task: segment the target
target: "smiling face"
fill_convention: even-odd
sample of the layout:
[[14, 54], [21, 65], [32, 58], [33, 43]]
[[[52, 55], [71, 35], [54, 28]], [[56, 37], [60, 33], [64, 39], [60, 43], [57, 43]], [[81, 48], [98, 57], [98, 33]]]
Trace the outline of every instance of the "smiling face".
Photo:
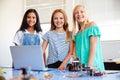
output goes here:
[[27, 23], [29, 26], [30, 27], [34, 27], [34, 24], [35, 26], [37, 19], [36, 21], [36, 17], [35, 13], [32, 12], [28, 14], [27, 17]]
[[62, 13], [58, 12], [54, 14], [53, 19], [54, 24], [56, 27], [57, 28], [63, 28], [64, 22], [64, 17]]
[[75, 8], [73, 15], [74, 13], [74, 19], [79, 23], [83, 22], [88, 19], [87, 18], [87, 17], [85, 9], [83, 6], [78, 6], [77, 8], [76, 6], [76, 10]]

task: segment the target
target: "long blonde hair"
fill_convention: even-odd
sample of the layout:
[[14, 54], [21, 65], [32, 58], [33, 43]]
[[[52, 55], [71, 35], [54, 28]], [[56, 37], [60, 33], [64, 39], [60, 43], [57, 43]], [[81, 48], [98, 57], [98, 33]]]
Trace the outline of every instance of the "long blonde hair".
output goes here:
[[66, 32], [66, 42], [70, 41], [70, 34], [69, 27], [68, 23], [67, 16], [64, 10], [60, 9], [58, 9], [54, 10], [54, 12], [52, 13], [51, 22], [51, 29], [49, 30], [55, 30], [56, 28], [56, 27], [53, 21], [53, 16], [54, 18], [55, 13], [59, 12], [63, 14], [64, 18], [64, 23], [63, 28]]
[[[75, 11], [76, 11], [76, 9], [78, 9], [79, 7], [82, 7], [86, 11], [85, 6], [84, 5], [76, 5], [75, 8], [73, 9], [73, 29], [72, 29], [72, 37], [74, 37], [75, 33], [76, 33], [76, 26], [78, 26], [78, 32], [80, 30], [83, 31], [86, 28], [86, 24], [88, 24], [89, 23], [89, 20], [88, 19], [85, 21], [83, 26], [80, 26], [80, 24], [76, 21], [76, 19], [75, 19]], [[77, 25], [76, 25], [77, 24]]]

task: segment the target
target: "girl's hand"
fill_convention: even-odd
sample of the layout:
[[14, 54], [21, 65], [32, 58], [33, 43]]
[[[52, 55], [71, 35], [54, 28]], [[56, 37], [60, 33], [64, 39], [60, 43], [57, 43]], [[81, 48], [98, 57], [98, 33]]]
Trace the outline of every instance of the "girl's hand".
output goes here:
[[62, 70], [66, 69], [66, 64], [62, 63], [59, 67], [59, 68], [57, 69]]

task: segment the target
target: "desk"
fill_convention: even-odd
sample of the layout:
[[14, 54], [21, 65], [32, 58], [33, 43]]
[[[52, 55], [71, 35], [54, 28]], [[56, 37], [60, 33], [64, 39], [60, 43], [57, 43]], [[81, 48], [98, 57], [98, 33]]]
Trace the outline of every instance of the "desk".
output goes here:
[[[71, 78], [65, 77], [66, 73], [67, 72], [62, 72], [56, 69], [53, 69], [49, 71], [33, 71], [33, 72], [36, 76], [40, 78], [40, 80], [45, 80], [44, 75], [45, 73], [49, 73], [53, 74], [53, 78], [50, 80], [120, 80], [120, 73], [108, 74], [103, 75], [105, 76], [94, 77], [96, 76], [83, 76], [76, 78]], [[10, 68], [5, 68], [5, 72], [6, 72], [4, 76], [5, 76], [6, 80], [10, 80], [9, 79], [14, 77], [18, 75], [19, 74], [19, 70], [14, 70]]]

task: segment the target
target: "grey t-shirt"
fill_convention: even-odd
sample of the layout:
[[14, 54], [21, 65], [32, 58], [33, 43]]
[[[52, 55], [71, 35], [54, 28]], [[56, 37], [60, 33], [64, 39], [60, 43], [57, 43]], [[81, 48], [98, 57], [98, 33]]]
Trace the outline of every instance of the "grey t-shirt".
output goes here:
[[59, 61], [63, 61], [67, 55], [69, 50], [70, 42], [66, 42], [66, 32], [62, 33], [57, 33], [57, 32], [53, 30], [54, 31], [49, 31], [44, 34], [42, 38], [48, 42], [49, 44], [48, 53], [47, 64], [51, 64], [54, 63], [59, 60]]

